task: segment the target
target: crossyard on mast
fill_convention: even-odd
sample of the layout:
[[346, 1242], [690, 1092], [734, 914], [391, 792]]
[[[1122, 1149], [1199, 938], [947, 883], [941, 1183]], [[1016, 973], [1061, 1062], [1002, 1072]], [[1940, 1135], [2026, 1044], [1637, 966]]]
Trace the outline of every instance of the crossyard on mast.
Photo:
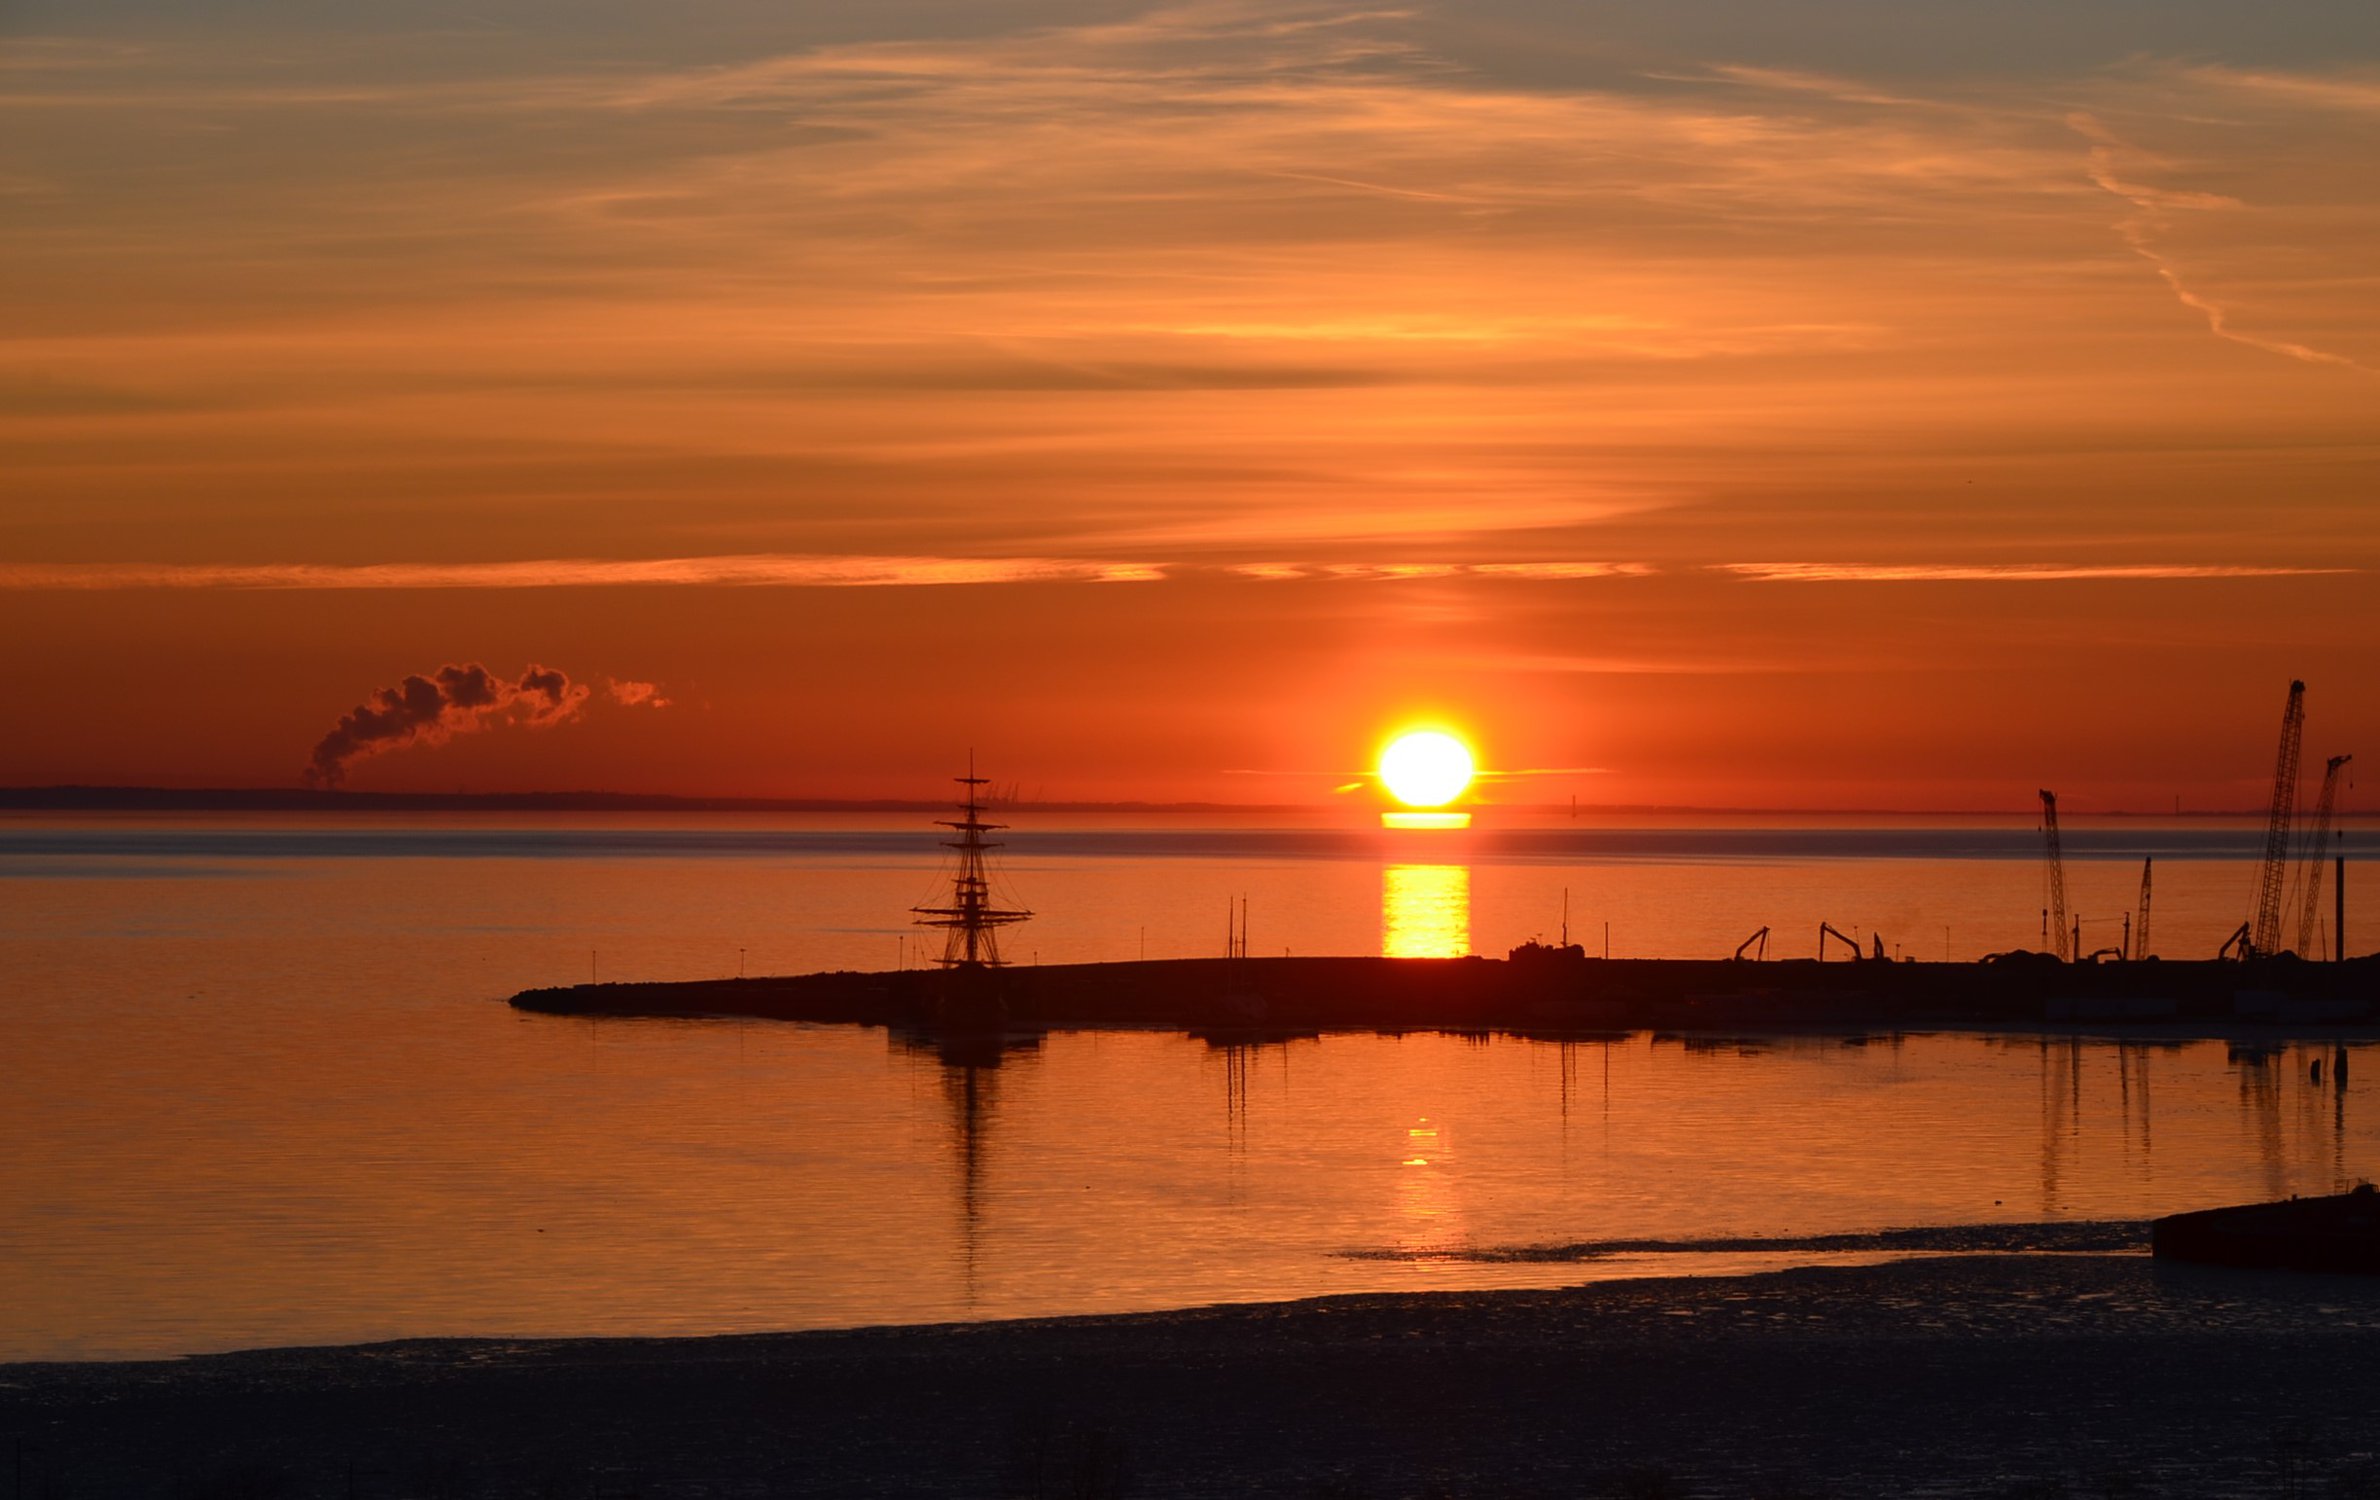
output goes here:
[[959, 820], [938, 820], [938, 825], [956, 830], [958, 837], [943, 843], [960, 854], [949, 906], [912, 908], [919, 925], [946, 929], [948, 934], [939, 965], [948, 968], [987, 968], [1003, 965], [996, 938], [997, 928], [1028, 920], [1033, 914], [1025, 909], [1005, 909], [994, 906], [984, 855], [1001, 845], [985, 840], [985, 834], [1008, 826], [983, 822], [980, 788], [989, 784], [989, 779], [974, 775], [971, 763], [969, 775], [953, 779], [966, 789]]

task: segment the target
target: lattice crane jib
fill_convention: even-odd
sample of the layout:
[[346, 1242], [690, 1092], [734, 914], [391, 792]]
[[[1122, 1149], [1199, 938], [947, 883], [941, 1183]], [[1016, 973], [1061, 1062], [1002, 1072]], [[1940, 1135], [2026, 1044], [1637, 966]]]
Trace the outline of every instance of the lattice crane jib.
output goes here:
[[947, 968], [985, 968], [1003, 965], [997, 942], [997, 928], [1029, 920], [1033, 913], [1020, 908], [1002, 908], [995, 905], [985, 855], [1000, 846], [983, 836], [1006, 826], [983, 821], [980, 788], [990, 783], [977, 775], [953, 778], [966, 789], [959, 820], [938, 820], [938, 825], [954, 830], [958, 836], [942, 843], [959, 855], [949, 906], [912, 908], [918, 925], [945, 929], [948, 934], [939, 964]]
[[2313, 946], [2328, 852], [2329, 836], [2336, 804], [2341, 769], [2352, 760], [2352, 755], [2340, 755], [2328, 759], [2312, 826], [2302, 848], [2300, 870], [2303, 897], [2297, 927], [2295, 951], [2302, 957], [2317, 957]]
[[2291, 682], [2282, 724], [2264, 855], [2260, 868], [2256, 903], [2251, 930], [2251, 947], [2256, 954], [2271, 954], [2281, 950], [2283, 895], [2288, 870], [2289, 836], [2295, 808], [2304, 715], [2304, 681]]
[[2062, 961], [2071, 962], [2076, 957], [2067, 916], [2067, 906], [2055, 793], [2043, 788], [2038, 794], [2042, 803], [2043, 829], [2045, 840], [2045, 877], [2046, 885], [2044, 920], [2054, 953]]

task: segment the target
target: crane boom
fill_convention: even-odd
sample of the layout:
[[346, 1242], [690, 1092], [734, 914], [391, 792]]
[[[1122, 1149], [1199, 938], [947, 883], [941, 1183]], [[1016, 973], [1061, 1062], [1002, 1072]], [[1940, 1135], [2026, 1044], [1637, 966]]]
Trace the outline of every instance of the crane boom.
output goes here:
[[2289, 836], [2295, 806], [2304, 714], [2304, 681], [2292, 681], [2283, 718], [2268, 825], [2267, 837], [2249, 943], [2253, 952], [2262, 955], [2278, 952], [2282, 942], [2283, 888], [2287, 871]]
[[1818, 958], [1822, 963], [1825, 957], [1827, 940], [1830, 936], [1849, 948], [1854, 962], [1862, 959], [1866, 956], [1857, 941], [1829, 923], [1821, 921], [1818, 940]]
[[2055, 794], [2046, 788], [2038, 791], [2042, 804], [2046, 854], [2047, 904], [2044, 909], [2044, 923], [2054, 935], [2053, 950], [2061, 961], [2073, 961], [2076, 956], [2068, 924], [2065, 888]]
[[2304, 846], [2301, 879], [2304, 889], [2295, 950], [2302, 957], [2315, 957], [2313, 945], [2324, 872], [2324, 864], [2341, 768], [2352, 760], [2351, 754], [2328, 759], [2311, 831]]

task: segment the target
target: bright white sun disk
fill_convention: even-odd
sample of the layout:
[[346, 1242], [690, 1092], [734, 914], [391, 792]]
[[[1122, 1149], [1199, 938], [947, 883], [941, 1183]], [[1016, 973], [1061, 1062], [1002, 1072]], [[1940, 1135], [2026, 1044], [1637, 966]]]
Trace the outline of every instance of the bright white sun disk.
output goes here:
[[1469, 749], [1451, 735], [1437, 731], [1416, 731], [1397, 738], [1381, 755], [1378, 776], [1395, 799], [1408, 807], [1435, 808], [1444, 806], [1460, 795], [1472, 779], [1475, 767]]

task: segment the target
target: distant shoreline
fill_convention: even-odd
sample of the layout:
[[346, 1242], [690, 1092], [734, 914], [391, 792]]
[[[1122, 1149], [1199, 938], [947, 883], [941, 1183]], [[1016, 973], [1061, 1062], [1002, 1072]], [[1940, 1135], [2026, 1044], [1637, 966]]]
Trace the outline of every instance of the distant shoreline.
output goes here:
[[[948, 809], [949, 799], [699, 796], [581, 790], [538, 792], [397, 792], [299, 788], [189, 788], [70, 785], [0, 787], [0, 811], [109, 812], [430, 812], [931, 813]], [[2030, 823], [2038, 815], [2029, 805], [1996, 810], [1857, 808], [1775, 808], [1650, 804], [1511, 804], [1497, 805], [1494, 811], [1540, 816], [1645, 817], [1932, 818]], [[999, 812], [1241, 814], [1278, 816], [1323, 811], [1327, 804], [1120, 800], [1019, 800], [986, 804]], [[2069, 818], [2183, 822], [2266, 818], [2264, 810], [2084, 810], [2068, 811]], [[2380, 820], [2380, 812], [2341, 811], [2336, 820], [2343, 824]]]

